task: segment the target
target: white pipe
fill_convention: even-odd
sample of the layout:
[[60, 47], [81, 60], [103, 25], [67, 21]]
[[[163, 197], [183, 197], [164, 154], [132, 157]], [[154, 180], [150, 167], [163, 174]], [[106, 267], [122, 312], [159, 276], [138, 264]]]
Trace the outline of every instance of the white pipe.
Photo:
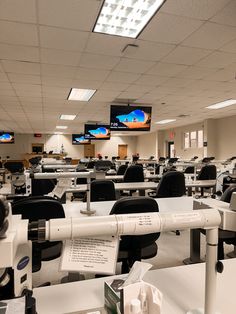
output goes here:
[[207, 314], [212, 314], [216, 313], [216, 295], [217, 273], [216, 269], [217, 255], [218, 233], [218, 229], [214, 228], [216, 229], [212, 229], [206, 230], [206, 240], [207, 244], [206, 249], [206, 262], [205, 283], [205, 308], [204, 313]]
[[68, 178], [89, 178], [93, 175], [89, 172], [57, 172], [53, 173], [37, 173], [31, 174], [31, 178], [38, 179], [51, 179]]
[[180, 229], [209, 228], [218, 227], [221, 221], [221, 218], [218, 210], [212, 209], [199, 210], [182, 212], [174, 211], [170, 213], [145, 213], [121, 215], [100, 216], [88, 217], [74, 218], [52, 219], [46, 222], [46, 240], [55, 241], [69, 239], [73, 239], [86, 236], [95, 236], [100, 234], [107, 235], [136, 235]]
[[79, 165], [67, 165], [61, 164], [63, 165], [43, 165], [43, 168], [46, 169], [74, 169]]

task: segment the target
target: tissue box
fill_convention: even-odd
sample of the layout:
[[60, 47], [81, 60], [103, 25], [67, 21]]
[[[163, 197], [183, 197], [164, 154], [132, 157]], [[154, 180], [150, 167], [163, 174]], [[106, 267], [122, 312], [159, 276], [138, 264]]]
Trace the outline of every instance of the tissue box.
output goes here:
[[105, 308], [109, 314], [132, 314], [132, 304], [134, 300], [140, 303], [141, 310], [143, 314], [161, 314], [161, 309], [162, 293], [154, 286], [143, 281], [137, 282], [124, 287], [121, 287], [124, 282], [124, 278], [120, 279], [116, 279], [111, 281], [104, 282], [105, 296]]

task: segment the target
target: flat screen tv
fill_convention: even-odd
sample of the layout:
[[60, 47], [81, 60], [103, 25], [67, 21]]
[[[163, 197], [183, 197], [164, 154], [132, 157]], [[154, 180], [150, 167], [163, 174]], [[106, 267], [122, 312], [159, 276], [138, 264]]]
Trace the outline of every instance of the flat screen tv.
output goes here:
[[90, 144], [91, 142], [90, 140], [85, 138], [85, 134], [83, 133], [79, 133], [81, 134], [72, 134], [72, 144], [75, 145], [81, 145]]
[[151, 126], [151, 115], [152, 107], [140, 106], [133, 106], [115, 105], [111, 105], [110, 116], [110, 127], [111, 131], [121, 130], [128, 131], [149, 131]]
[[13, 144], [14, 142], [14, 132], [5, 132], [1, 131], [0, 134], [0, 144]]
[[110, 125], [104, 124], [105, 125], [91, 124], [85, 124], [85, 138], [87, 138], [91, 140], [109, 140], [110, 138]]

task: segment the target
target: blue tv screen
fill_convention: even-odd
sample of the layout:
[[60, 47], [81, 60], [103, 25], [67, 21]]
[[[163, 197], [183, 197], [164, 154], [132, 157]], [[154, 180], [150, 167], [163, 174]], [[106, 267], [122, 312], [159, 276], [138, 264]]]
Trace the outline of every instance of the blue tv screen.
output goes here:
[[92, 140], [109, 140], [110, 138], [110, 125], [105, 125], [107, 124], [102, 125], [94, 124], [85, 124], [85, 129], [84, 134], [85, 132], [85, 138]]
[[81, 133], [79, 134], [72, 134], [72, 144], [75, 145], [81, 145], [90, 144], [91, 142], [90, 140], [85, 138], [85, 134]]
[[150, 131], [151, 123], [151, 115], [152, 107], [140, 106], [113, 105], [111, 105], [110, 114], [110, 127], [111, 131], [117, 131], [115, 130], [122, 131], [120, 130], [129, 131]]
[[13, 144], [14, 142], [14, 132], [0, 132], [0, 144]]

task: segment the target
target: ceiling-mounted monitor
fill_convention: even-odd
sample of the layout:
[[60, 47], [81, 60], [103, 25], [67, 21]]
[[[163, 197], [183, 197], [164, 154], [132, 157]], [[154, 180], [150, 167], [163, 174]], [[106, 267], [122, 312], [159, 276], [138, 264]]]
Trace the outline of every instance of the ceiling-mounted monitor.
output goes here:
[[111, 105], [110, 114], [110, 127], [111, 131], [117, 131], [115, 130], [122, 131], [150, 131], [151, 123], [151, 115], [152, 107], [140, 106], [134, 106], [126, 105], [128, 106], [120, 105]]
[[81, 134], [72, 134], [72, 144], [75, 145], [82, 145], [89, 144], [92, 142], [89, 139], [85, 138], [85, 134], [83, 133], [79, 133]]
[[0, 144], [13, 144], [14, 142], [14, 132], [6, 132], [0, 131]]
[[109, 140], [110, 138], [110, 125], [104, 124], [85, 124], [85, 129], [84, 134], [85, 132], [85, 138], [92, 140]]

